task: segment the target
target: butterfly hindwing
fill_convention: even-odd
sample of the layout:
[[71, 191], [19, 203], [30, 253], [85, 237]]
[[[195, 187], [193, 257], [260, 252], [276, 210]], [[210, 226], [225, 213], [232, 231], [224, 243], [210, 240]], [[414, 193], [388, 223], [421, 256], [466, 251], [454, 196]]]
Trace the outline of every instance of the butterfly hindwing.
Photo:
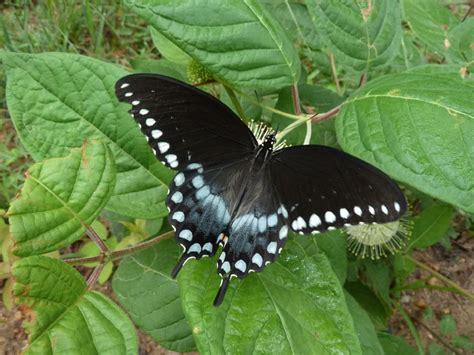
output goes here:
[[132, 107], [129, 111], [139, 125], [156, 157], [168, 167], [178, 170], [184, 169], [189, 164], [196, 163], [205, 166], [214, 164], [219, 161], [229, 161], [240, 158], [254, 149], [256, 145], [254, 136], [241, 120], [226, 106], [212, 96], [192, 86], [168, 77], [154, 74], [133, 74], [120, 79], [116, 84], [116, 95], [120, 101], [130, 103]]
[[275, 152], [271, 159], [271, 171], [281, 203], [286, 207], [289, 215], [289, 224], [291, 229], [302, 234], [315, 233], [351, 225], [377, 223], [385, 223], [397, 220], [405, 213], [407, 207], [405, 198], [396, 184], [383, 172], [359, 159], [340, 151], [325, 146], [309, 145], [286, 148]]

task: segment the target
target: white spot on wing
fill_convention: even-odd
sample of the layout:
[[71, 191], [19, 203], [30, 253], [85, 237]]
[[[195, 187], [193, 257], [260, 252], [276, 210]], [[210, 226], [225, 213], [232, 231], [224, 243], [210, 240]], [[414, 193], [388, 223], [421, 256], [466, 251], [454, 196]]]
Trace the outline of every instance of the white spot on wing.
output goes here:
[[246, 265], [245, 261], [241, 260], [239, 260], [235, 263], [234, 267], [244, 273], [246, 270], [247, 265]]
[[298, 229], [303, 229], [307, 227], [307, 225], [304, 219], [300, 216], [297, 219]]
[[183, 212], [182, 211], [178, 211], [173, 214], [172, 219], [177, 221], [179, 222], [183, 222], [185, 218], [185, 216]]
[[196, 188], [200, 188], [204, 185], [204, 181], [202, 177], [198, 175], [192, 179], [192, 185]]
[[126, 92], [124, 96], [126, 97], [129, 97], [133, 95], [133, 92], [127, 92], [127, 94]]
[[157, 139], [162, 136], [163, 133], [161, 133], [163, 132], [157, 129], [151, 131], [151, 136], [155, 139]]
[[363, 215], [362, 214], [362, 210], [359, 206], [355, 206], [354, 209], [354, 213], [359, 216]]
[[394, 202], [394, 206], [396, 211], [399, 212], [400, 212], [401, 208], [398, 202]]
[[147, 115], [149, 112], [149, 110], [145, 109], [140, 109], [139, 114], [143, 115]]
[[222, 271], [224, 271], [224, 273], [226, 273], [230, 272], [230, 263], [227, 261], [223, 263], [221, 267]]
[[213, 247], [212, 243], [209, 242], [205, 244], [202, 249], [203, 251], [205, 250], [209, 252], [210, 253], [212, 253]]
[[387, 215], [389, 214], [389, 212], [387, 208], [383, 203], [381, 206], [381, 208], [382, 212]]
[[256, 264], [259, 268], [260, 267], [263, 265], [263, 260], [262, 256], [258, 253], [257, 253], [253, 255], [252, 259], [252, 263]]
[[285, 224], [284, 226], [282, 226], [279, 232], [279, 238], [282, 239], [286, 238], [288, 234], [288, 228]]
[[345, 208], [341, 208], [339, 212], [339, 213], [341, 217], [341, 218], [346, 219], [350, 216], [350, 215], [349, 211]]
[[183, 200], [183, 196], [181, 192], [177, 191], [171, 196], [171, 200], [175, 203], [177, 204], [182, 202]]
[[196, 193], [196, 197], [198, 200], [203, 199], [209, 195], [210, 193], [210, 189], [208, 185], [205, 186], [199, 189]]
[[156, 122], [156, 120], [152, 118], [147, 118], [145, 122], [145, 124], [149, 127], [153, 126]]
[[131, 84], [127, 83], [123, 83], [120, 87], [120, 89], [122, 89], [127, 87]]
[[185, 179], [185, 178], [183, 173], [179, 173], [175, 176], [174, 181], [176, 186], [180, 186], [184, 183]]
[[266, 216], [261, 216], [258, 221], [258, 229], [260, 233], [263, 233], [266, 229], [267, 224], [267, 220]]
[[336, 217], [334, 213], [330, 211], [327, 211], [324, 216], [325, 221], [328, 223], [332, 223], [336, 221]]
[[[134, 105], [135, 106], [140, 104], [140, 101], [139, 100], [135, 100], [131, 102], [133, 106]], [[133, 117], [133, 114], [132, 115]]]
[[200, 253], [201, 251], [201, 245], [199, 243], [195, 243], [188, 249], [188, 253], [197, 252], [195, 253]]
[[158, 142], [158, 144], [157, 145], [160, 152], [161, 153], [163, 154], [164, 153], [170, 148], [170, 145], [166, 142]]
[[321, 223], [321, 221], [318, 215], [316, 214], [312, 214], [309, 220], [309, 226], [313, 228], [318, 227]]
[[272, 242], [268, 244], [267, 248], [267, 252], [273, 254], [275, 254], [277, 249], [277, 244], [276, 242]]
[[192, 240], [192, 236], [193, 236], [192, 232], [188, 229], [182, 229], [179, 234], [179, 238], [184, 239], [190, 241]]
[[278, 221], [277, 214], [273, 214], [269, 216], [267, 220], [268, 226], [271, 227], [276, 226]]
[[368, 207], [369, 212], [371, 215], [375, 215], [375, 211], [374, 206], [373, 208], [370, 204]]

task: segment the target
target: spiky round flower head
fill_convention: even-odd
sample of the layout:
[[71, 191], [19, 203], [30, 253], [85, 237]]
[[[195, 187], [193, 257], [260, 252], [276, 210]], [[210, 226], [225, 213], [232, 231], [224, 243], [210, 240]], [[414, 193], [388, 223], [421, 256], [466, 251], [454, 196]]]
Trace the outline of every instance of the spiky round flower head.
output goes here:
[[207, 82], [213, 79], [211, 73], [203, 66], [199, 63], [193, 60], [189, 64], [187, 68], [187, 77], [189, 82], [193, 84], [199, 84]]
[[351, 252], [357, 256], [359, 255], [363, 258], [370, 257], [372, 260], [387, 256], [387, 253], [394, 254], [402, 248], [408, 238], [411, 231], [411, 224], [406, 220], [400, 220], [398, 221], [381, 224], [366, 224], [347, 227], [346, 230], [349, 239], [348, 248]]

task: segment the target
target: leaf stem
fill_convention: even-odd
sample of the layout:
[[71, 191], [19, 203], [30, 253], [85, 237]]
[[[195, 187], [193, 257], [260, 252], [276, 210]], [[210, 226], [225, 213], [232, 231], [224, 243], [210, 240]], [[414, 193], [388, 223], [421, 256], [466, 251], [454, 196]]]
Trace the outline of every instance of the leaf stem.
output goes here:
[[462, 354], [459, 352], [448, 344], [442, 337], [435, 332], [422, 322], [422, 321], [415, 318], [411, 318], [413, 321], [417, 323], [426, 330], [430, 333], [444, 346], [455, 354]]
[[458, 291], [458, 293], [474, 301], [474, 295], [449, 279], [438, 272], [434, 270], [427, 265], [420, 261], [419, 261], [408, 255], [404, 255], [404, 257], [412, 262], [422, 269], [428, 272], [432, 275]]
[[244, 111], [238, 99], [235, 94], [235, 93], [231, 88], [224, 84], [222, 84], [229, 97], [231, 100], [241, 119], [247, 122], [248, 120], [245, 115]]
[[102, 255], [92, 257], [72, 258], [64, 259], [62, 260], [70, 265], [79, 265], [96, 262], [100, 262], [105, 263], [112, 260], [116, 260], [121, 258], [127, 255], [147, 248], [163, 240], [168, 239], [174, 235], [174, 231], [169, 231], [153, 238], [147, 241], [110, 253], [108, 258], [104, 258]]
[[87, 284], [89, 291], [94, 286], [98, 279], [103, 269], [104, 265], [105, 264], [100, 264], [96, 266], [91, 274], [87, 280]]
[[337, 74], [336, 64], [334, 54], [330, 52], [329, 56], [332, 74], [335, 82], [336, 87], [336, 91], [339, 96], [342, 96], [342, 92]]
[[319, 123], [331, 118], [339, 113], [342, 107], [342, 104], [335, 107], [329, 111], [312, 116], [311, 121], [313, 123]]
[[411, 318], [406, 312], [401, 305], [397, 302], [395, 302], [395, 307], [398, 311], [406, 323], [414, 339], [418, 349], [419, 354], [423, 355], [424, 354], [424, 350], [422, 345], [421, 340], [415, 326], [414, 325]]
[[103, 260], [104, 256], [105, 256], [109, 254], [109, 249], [102, 240], [96, 232], [91, 226], [86, 226], [86, 233], [93, 242], [97, 245], [100, 250], [101, 254], [100, 256]]
[[298, 87], [296, 83], [292, 85], [291, 89], [293, 105], [295, 114], [299, 116], [302, 114], [301, 109], [301, 105], [300, 100]]

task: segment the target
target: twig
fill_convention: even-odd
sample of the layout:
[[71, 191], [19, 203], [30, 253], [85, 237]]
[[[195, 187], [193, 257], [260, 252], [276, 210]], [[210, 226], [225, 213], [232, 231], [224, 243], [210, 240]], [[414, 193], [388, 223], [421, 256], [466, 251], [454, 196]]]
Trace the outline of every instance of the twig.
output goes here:
[[302, 112], [301, 111], [301, 106], [298, 88], [297, 84], [296, 83], [292, 85], [291, 89], [293, 104], [295, 114], [299, 116]]
[[474, 295], [460, 286], [449, 279], [438, 272], [434, 270], [427, 265], [422, 262], [419, 261], [408, 255], [405, 255], [404, 257], [416, 264], [419, 267], [428, 272], [437, 278], [458, 291], [458, 293], [472, 300], [474, 300]]
[[90, 289], [94, 286], [98, 279], [102, 271], [104, 266], [103, 264], [100, 264], [96, 266], [91, 274], [88, 279], [87, 282], [88, 289]]
[[461, 21], [462, 22], [464, 22], [470, 14], [470, 13], [472, 10], [472, 9], [474, 6], [473, 4], [471, 4], [468, 9], [466, 13], [463, 17]]
[[170, 231], [144, 242], [119, 250], [113, 252], [109, 254], [109, 257], [104, 260], [104, 257], [99, 255], [100, 256], [77, 258], [70, 258], [62, 260], [70, 265], [79, 265], [96, 262], [102, 262], [104, 263], [112, 260], [116, 260], [121, 258], [126, 255], [145, 249], [163, 240], [168, 239], [174, 235], [174, 231]]
[[342, 105], [339, 105], [328, 111], [324, 113], [317, 114], [312, 117], [311, 120], [312, 123], [319, 123], [328, 119], [336, 115], [341, 109]]
[[342, 97], [342, 93], [339, 81], [337, 74], [335, 59], [334, 55], [331, 52], [329, 55], [331, 67], [333, 78], [335, 82], [337, 94]]
[[109, 253], [109, 249], [105, 244], [100, 237], [96, 232], [91, 226], [87, 226], [86, 229], [86, 233], [93, 242], [97, 245], [100, 250], [101, 256], [100, 254], [101, 260]]
[[413, 321], [417, 323], [435, 337], [438, 341], [455, 354], [462, 354], [452, 347], [440, 336], [421, 321], [415, 318], [411, 318]]
[[248, 121], [246, 117], [243, 109], [233, 90], [229, 87], [227, 85], [223, 84], [223, 86], [228, 95], [237, 111], [241, 119], [245, 121]]

